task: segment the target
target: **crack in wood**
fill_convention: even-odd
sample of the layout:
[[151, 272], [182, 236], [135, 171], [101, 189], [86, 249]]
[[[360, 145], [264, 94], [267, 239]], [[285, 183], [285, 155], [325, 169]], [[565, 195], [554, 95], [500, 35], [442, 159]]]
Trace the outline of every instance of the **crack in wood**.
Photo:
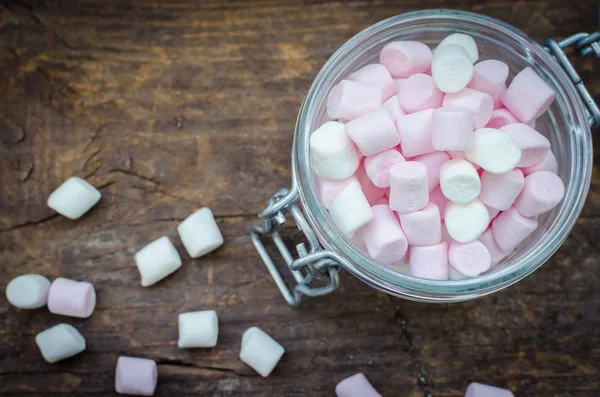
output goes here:
[[257, 373], [253, 373], [239, 372], [235, 369], [231, 368], [206, 365], [199, 365], [189, 362], [183, 360], [173, 359], [158, 359], [154, 361], [156, 361], [157, 365], [162, 366], [168, 366], [190, 368], [207, 371], [211, 371], [227, 373], [234, 374], [239, 376], [248, 377], [256, 377], [260, 375]]
[[57, 213], [53, 214], [38, 220], [32, 221], [28, 221], [20, 224], [14, 225], [8, 228], [0, 229], [0, 233], [10, 232], [23, 228], [30, 226], [40, 225], [57, 217], [61, 215]]

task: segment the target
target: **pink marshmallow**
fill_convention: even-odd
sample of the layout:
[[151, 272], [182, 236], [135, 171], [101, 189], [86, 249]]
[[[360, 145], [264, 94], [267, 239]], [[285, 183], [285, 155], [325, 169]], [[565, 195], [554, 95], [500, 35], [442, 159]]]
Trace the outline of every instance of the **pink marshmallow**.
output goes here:
[[369, 64], [354, 72], [347, 77], [348, 80], [374, 85], [380, 88], [382, 95], [382, 103], [391, 97], [396, 94], [396, 87], [392, 77], [385, 66], [381, 64]]
[[437, 280], [449, 280], [448, 249], [448, 245], [445, 241], [438, 244], [425, 246], [410, 246], [409, 253], [409, 259], [411, 275], [422, 278]]
[[389, 171], [391, 167], [398, 163], [405, 161], [404, 158], [399, 151], [395, 149], [389, 149], [371, 156], [364, 157], [364, 167], [367, 174], [375, 186], [383, 188], [387, 188], [390, 184]]
[[438, 186], [432, 190], [429, 194], [429, 198], [430, 202], [434, 204], [439, 208], [440, 216], [440, 220], [444, 221], [444, 215], [446, 206], [449, 201], [443, 194], [441, 187]]
[[376, 86], [348, 80], [343, 80], [332, 88], [329, 94], [327, 104], [327, 112], [330, 119], [335, 120], [341, 119], [346, 120], [351, 120], [368, 113], [381, 107], [381, 100], [382, 94], [380, 89]]
[[396, 92], [399, 93], [402, 91], [404, 82], [408, 79], [406, 78], [394, 78], [394, 82], [396, 87]]
[[122, 394], [146, 396], [151, 396], [154, 394], [157, 382], [157, 365], [153, 360], [122, 356], [118, 358], [115, 379], [115, 384], [116, 392]]
[[495, 266], [497, 264], [503, 259], [510, 254], [511, 251], [505, 251], [500, 248], [497, 244], [493, 236], [493, 232], [491, 226], [477, 239], [487, 248], [490, 255], [491, 261], [491, 266]]
[[502, 102], [502, 98], [506, 95], [506, 92], [507, 88], [505, 84], [503, 88], [502, 86], [499, 96], [494, 101], [494, 107], [495, 111], [496, 109], [505, 108]]
[[347, 123], [345, 127], [347, 135], [351, 138], [364, 156], [370, 156], [391, 148], [399, 144], [400, 139], [393, 120], [389, 114], [385, 109], [378, 109], [355, 119]]
[[528, 66], [514, 77], [506, 92], [501, 98], [503, 104], [509, 110], [523, 123], [528, 123], [532, 120], [540, 116], [549, 108], [555, 97], [555, 93], [549, 85], [543, 80], [538, 75], [533, 69]]
[[445, 152], [431, 152], [433, 153], [424, 154], [416, 157], [412, 160], [421, 163], [427, 168], [428, 180], [428, 188], [430, 192], [439, 185], [440, 179], [440, 169], [444, 163], [450, 160], [450, 156]]
[[521, 169], [524, 175], [527, 176], [535, 172], [542, 171], [547, 171], [555, 173], [558, 173], [558, 165], [557, 160], [555, 156], [551, 150], [550, 150], [546, 156], [541, 162], [530, 167], [525, 167]]
[[390, 192], [389, 194], [390, 208], [400, 213], [408, 213], [420, 210], [428, 204], [429, 200], [427, 174], [427, 169], [423, 164], [412, 161], [406, 161], [394, 165], [390, 170]]
[[439, 150], [461, 151], [470, 150], [473, 144], [474, 131], [473, 130], [473, 118], [471, 113], [468, 109], [454, 108], [447, 109], [445, 108], [439, 108], [434, 110], [433, 114], [432, 131], [432, 140], [434, 149]]
[[439, 243], [442, 239], [441, 230], [441, 224], [439, 208], [434, 203], [428, 203], [425, 207], [417, 211], [403, 214], [399, 214], [400, 224], [406, 236], [409, 245], [431, 245]]
[[96, 295], [95, 290], [92, 284], [88, 282], [81, 282], [63, 278], [58, 278], [53, 281], [50, 287], [48, 294], [48, 300], [47, 305], [50, 312], [54, 314], [62, 315], [81, 318], [89, 318], [95, 309], [96, 301]]
[[326, 208], [330, 209], [334, 201], [337, 196], [347, 185], [353, 181], [358, 182], [357, 177], [353, 175], [347, 178], [339, 180], [335, 180], [324, 178], [316, 174], [315, 175], [316, 182], [319, 190], [319, 195], [321, 200]]
[[514, 397], [513, 393], [508, 390], [486, 385], [478, 383], [471, 383], [468, 387], [465, 393], [465, 397]]
[[488, 212], [490, 223], [500, 212], [501, 211], [497, 209], [486, 205], [486, 208]]
[[499, 214], [492, 223], [492, 228], [493, 236], [499, 248], [505, 251], [511, 251], [527, 238], [538, 226], [538, 222], [536, 218], [522, 216], [513, 206], [509, 209]]
[[493, 128], [498, 129], [506, 125], [511, 124], [517, 123], [519, 122], [515, 116], [511, 112], [504, 108], [499, 108], [501, 109], [496, 109], [492, 112], [492, 116], [486, 125], [486, 128]]
[[442, 106], [445, 108], [461, 108], [468, 109], [471, 113], [473, 117], [473, 128], [478, 129], [484, 127], [491, 118], [493, 110], [493, 101], [490, 95], [485, 93], [468, 88], [464, 88], [464, 89], [455, 93], [449, 93], [445, 95]]
[[397, 119], [397, 118], [406, 114], [406, 113], [401, 107], [399, 103], [398, 96], [399, 95], [394, 95], [382, 104], [382, 108], [384, 109], [389, 113], [393, 120]]
[[367, 379], [362, 373], [358, 373], [345, 379], [336, 385], [335, 392], [337, 397], [382, 397], [374, 388]]
[[413, 157], [422, 154], [430, 153], [434, 151], [432, 140], [432, 121], [433, 109], [429, 109], [396, 118], [395, 122], [401, 143], [401, 151], [404, 157]]
[[453, 242], [455, 241], [449, 234], [446, 226], [444, 222], [443, 221], [441, 226], [442, 236], [442, 241], [447, 243], [449, 245]]
[[472, 78], [467, 87], [490, 95], [493, 101], [497, 100], [505, 87], [505, 83], [509, 73], [509, 67], [503, 62], [490, 59], [477, 63], [474, 67], [474, 73]]
[[541, 162], [547, 155], [550, 149], [550, 143], [548, 139], [538, 132], [525, 124], [519, 123], [504, 125], [500, 130], [511, 136], [521, 151], [521, 159], [517, 165], [517, 167], [529, 167]]
[[537, 216], [550, 210], [556, 206], [563, 198], [565, 191], [565, 187], [563, 181], [554, 173], [547, 171], [537, 171], [524, 178], [524, 186], [520, 194], [516, 199], [514, 203], [514, 207], [522, 216], [531, 217]]
[[513, 204], [523, 188], [525, 178], [521, 170], [517, 169], [513, 170], [503, 174], [495, 174], [484, 171], [481, 176], [481, 192], [479, 198], [486, 205], [502, 211], [509, 209]]
[[389, 200], [387, 196], [385, 195], [375, 200], [374, 200], [372, 205], [374, 206], [377, 205], [385, 205], [389, 207]]
[[407, 113], [414, 113], [422, 110], [436, 108], [441, 106], [444, 94], [438, 89], [434, 82], [432, 77], [426, 74], [420, 73], [408, 77], [402, 85], [402, 89], [398, 95], [398, 99], [401, 106]]
[[486, 246], [479, 241], [476, 240], [465, 244], [454, 242], [450, 244], [448, 254], [449, 265], [462, 275], [469, 277], [476, 277], [490, 268], [491, 264], [491, 256]]
[[395, 41], [387, 44], [381, 49], [379, 56], [379, 60], [388, 70], [393, 77], [398, 77], [402, 78], [410, 76], [417, 73], [424, 73], [429, 71], [432, 61], [432, 53], [430, 48], [424, 43], [416, 41]]
[[369, 256], [375, 260], [385, 265], [391, 265], [400, 263], [406, 253], [408, 245], [406, 236], [401, 228], [397, 218], [393, 211], [386, 205], [377, 205], [372, 207], [373, 215], [372, 220], [359, 230], [359, 234], [367, 250]]
[[386, 189], [375, 186], [368, 176], [363, 165], [360, 165], [354, 175], [357, 179], [360, 185], [362, 191], [369, 204], [372, 206], [376, 202], [386, 193]]

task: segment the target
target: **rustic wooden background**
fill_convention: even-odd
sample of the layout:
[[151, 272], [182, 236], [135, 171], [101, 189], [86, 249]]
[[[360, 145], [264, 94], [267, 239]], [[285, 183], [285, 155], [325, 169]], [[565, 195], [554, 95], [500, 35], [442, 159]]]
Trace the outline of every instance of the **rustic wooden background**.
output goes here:
[[[518, 285], [478, 301], [448, 305], [421, 304], [400, 300], [377, 292], [344, 273], [340, 290], [330, 297], [308, 300], [300, 309], [292, 309], [283, 301], [253, 248], [247, 232], [275, 188], [289, 184], [291, 143], [297, 110], [317, 71], [338, 46], [363, 28], [389, 16], [429, 6], [467, 9], [503, 19], [540, 40], [598, 29], [598, 6], [594, 1], [428, 0], [413, 1], [283, 2], [268, 0], [234, 1], [90, 1], [0, 1], [0, 289], [15, 276], [30, 272], [94, 282], [99, 299], [95, 315], [86, 320], [53, 316], [45, 310], [18, 311], [0, 294], [0, 396], [114, 396], [114, 367], [119, 354], [147, 357], [159, 362], [158, 396], [333, 396], [335, 383], [354, 373], [362, 371], [385, 397], [461, 396], [471, 380], [510, 388], [518, 396], [599, 396], [600, 392], [600, 175], [597, 167], [585, 210], [567, 242], [548, 264]], [[149, 289], [141, 288], [132, 255], [141, 247], [164, 234], [170, 236], [182, 254], [184, 265], [175, 275]], [[200, 206], [212, 207], [227, 243], [219, 250], [198, 260], [190, 260], [175, 233], [178, 223]], [[50, 192], [72, 174], [86, 178], [102, 190], [102, 201], [89, 214], [74, 222], [55, 214], [44, 204]], [[272, 376], [264, 380], [238, 359], [241, 334], [250, 326], [259, 325], [288, 349]], [[220, 319], [219, 347], [212, 349], [182, 350], [177, 348], [177, 313], [207, 308], [217, 309]], [[53, 366], [44, 362], [33, 340], [37, 333], [60, 322], [74, 324], [88, 340], [86, 353]], [[590, 56], [575, 63], [596, 98], [600, 98], [600, 63]], [[291, 242], [300, 235], [290, 228], [284, 233]]]

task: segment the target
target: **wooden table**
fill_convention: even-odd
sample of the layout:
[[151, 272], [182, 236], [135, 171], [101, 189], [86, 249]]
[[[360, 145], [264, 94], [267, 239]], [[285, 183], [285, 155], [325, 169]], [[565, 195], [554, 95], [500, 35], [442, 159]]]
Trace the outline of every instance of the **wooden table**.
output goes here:
[[[118, 355], [149, 357], [159, 362], [158, 396], [333, 396], [335, 383], [356, 372], [364, 372], [383, 396], [462, 396], [469, 381], [481, 381], [512, 389], [516, 396], [592, 396], [600, 394], [600, 177], [596, 168], [586, 207], [570, 237], [553, 259], [526, 280], [493, 296], [462, 304], [436, 305], [408, 302], [377, 292], [345, 273], [341, 289], [330, 297], [307, 300], [299, 310], [286, 305], [256, 253], [247, 232], [274, 189], [289, 184], [292, 136], [297, 112], [314, 76], [334, 50], [355, 33], [381, 19], [428, 5], [472, 10], [505, 20], [540, 40], [599, 29], [596, 1], [486, 1], [465, 0], [385, 2], [381, 1], [324, 2], [232, 1], [136, 1], [85, 0], [80, 2], [60, 1], [3, 2], [0, 10], [0, 286], [3, 290], [11, 278], [27, 272], [94, 282], [98, 293], [97, 312], [88, 320], [53, 316], [45, 310], [19, 311], [0, 295], [0, 396], [113, 396], [114, 369]], [[202, 205], [213, 208], [227, 244], [212, 254], [192, 261], [183, 250], [175, 229], [179, 222]], [[133, 259], [134, 252], [163, 234], [170, 237], [182, 254], [184, 266], [173, 276], [151, 288], [141, 288]], [[84, 177], [103, 191], [101, 203], [77, 222], [57, 215], [46, 206], [47, 196], [64, 180], [73, 175]], [[272, 376], [265, 380], [238, 359], [242, 332], [252, 325], [260, 326], [288, 349]], [[177, 346], [177, 313], [210, 308], [220, 312], [219, 347], [212, 349], [180, 350]], [[44, 362], [35, 344], [35, 334], [62, 321], [74, 325], [87, 337], [86, 353], [53, 366]], [[596, 98], [600, 96], [599, 62], [590, 56], [575, 63]], [[291, 242], [299, 238], [298, 232], [288, 228], [284, 236]]]

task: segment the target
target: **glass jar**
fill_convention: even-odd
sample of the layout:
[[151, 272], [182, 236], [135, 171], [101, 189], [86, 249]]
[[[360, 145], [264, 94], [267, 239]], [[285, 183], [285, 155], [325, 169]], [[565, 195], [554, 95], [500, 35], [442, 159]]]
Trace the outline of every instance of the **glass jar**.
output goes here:
[[[301, 295], [316, 296], [331, 292], [337, 287], [337, 270], [341, 267], [373, 287], [393, 295], [408, 299], [431, 302], [445, 302], [469, 300], [498, 291], [522, 279], [538, 268], [552, 256], [565, 240], [581, 212], [590, 184], [592, 165], [592, 146], [590, 129], [597, 107], [589, 95], [584, 104], [572, 78], [546, 50], [521, 31], [501, 21], [478, 14], [449, 10], [428, 10], [399, 15], [370, 26], [352, 38], [334, 53], [317, 75], [301, 107], [296, 126], [292, 157], [292, 188], [275, 196], [266, 210], [261, 215], [266, 218], [265, 227], [255, 227], [253, 239], [263, 259], [289, 303], [295, 305], [299, 303]], [[547, 112], [536, 121], [536, 128], [550, 140], [559, 165], [559, 175], [567, 187], [564, 198], [557, 208], [539, 217], [539, 228], [510, 255], [488, 273], [475, 278], [453, 281], [426, 280], [397, 272], [367, 257], [341, 234], [319, 198], [317, 184], [312, 170], [309, 149], [309, 135], [327, 120], [326, 109], [327, 97], [331, 88], [351, 72], [367, 64], [377, 62], [379, 51], [386, 43], [395, 40], [419, 40], [433, 47], [446, 36], [458, 32], [471, 35], [477, 43], [481, 59], [498, 59], [506, 63], [510, 68], [509, 80], [527, 65], [532, 68], [556, 91], [556, 99]], [[291, 294], [255, 234], [276, 234], [276, 226], [283, 223], [285, 214], [289, 209], [309, 241], [310, 249], [300, 246], [298, 250], [300, 258], [293, 260], [277, 234], [276, 243], [299, 284]], [[312, 289], [310, 285], [315, 278], [330, 279], [330, 286]], [[300, 215], [298, 205], [305, 212], [306, 220]], [[571, 44], [564, 41], [561, 46]]]

